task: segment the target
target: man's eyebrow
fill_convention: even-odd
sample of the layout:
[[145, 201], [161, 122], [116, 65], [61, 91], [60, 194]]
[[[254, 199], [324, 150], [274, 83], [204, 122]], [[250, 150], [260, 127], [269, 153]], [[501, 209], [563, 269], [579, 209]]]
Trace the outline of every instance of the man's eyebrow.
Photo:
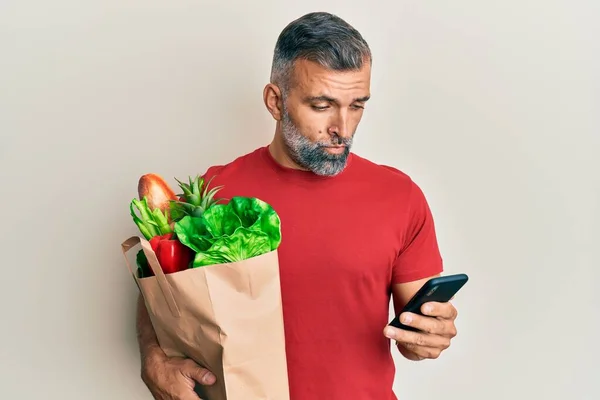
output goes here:
[[332, 102], [336, 102], [336, 99], [333, 98], [325, 95], [322, 95], [318, 96], [310, 96], [306, 97], [306, 101], [321, 101]]
[[[310, 102], [311, 101], [324, 101], [333, 103], [337, 103], [339, 102], [335, 99], [329, 96], [323, 95], [319, 95], [321, 96], [310, 96], [306, 97], [306, 101]], [[354, 98], [353, 102], [364, 102], [369, 101], [370, 97], [369, 95], [358, 98]]]

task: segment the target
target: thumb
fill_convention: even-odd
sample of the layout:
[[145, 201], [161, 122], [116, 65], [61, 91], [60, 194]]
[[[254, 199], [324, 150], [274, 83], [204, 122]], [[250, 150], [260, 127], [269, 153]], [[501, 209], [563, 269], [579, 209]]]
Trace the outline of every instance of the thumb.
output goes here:
[[216, 377], [208, 370], [200, 366], [191, 360], [187, 360], [184, 365], [183, 374], [193, 379], [199, 383], [205, 385], [212, 385], [216, 381]]

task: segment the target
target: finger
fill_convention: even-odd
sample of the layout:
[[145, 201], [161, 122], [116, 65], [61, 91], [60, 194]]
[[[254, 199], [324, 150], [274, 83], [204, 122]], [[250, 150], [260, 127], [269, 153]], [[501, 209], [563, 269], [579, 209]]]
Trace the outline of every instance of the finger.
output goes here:
[[456, 335], [454, 324], [449, 320], [442, 319], [410, 313], [403, 313], [400, 317], [401, 322], [405, 325], [412, 327], [424, 332], [432, 334], [453, 337]]
[[192, 391], [193, 392], [186, 392], [185, 394], [181, 394], [178, 396], [174, 398], [177, 400], [204, 400], [201, 398], [196, 394]]
[[408, 331], [409, 330], [400, 329], [389, 326], [385, 330], [385, 335], [389, 338], [394, 340], [399, 343], [421, 347], [429, 347], [442, 349], [446, 349], [450, 344], [450, 339], [446, 337], [442, 336], [425, 333]]
[[442, 353], [442, 349], [430, 347], [422, 346], [417, 346], [412, 344], [402, 343], [398, 343], [397, 345], [404, 348], [418, 357], [422, 359], [437, 359], [440, 355]]
[[424, 315], [428, 316], [435, 317], [452, 320], [456, 319], [457, 315], [457, 311], [455, 307], [449, 302], [427, 302], [421, 307], [421, 311]]
[[193, 379], [197, 382], [203, 385], [212, 385], [216, 381], [216, 377], [208, 370], [202, 367], [201, 367], [191, 360], [187, 360], [185, 364], [182, 372], [187, 376]]

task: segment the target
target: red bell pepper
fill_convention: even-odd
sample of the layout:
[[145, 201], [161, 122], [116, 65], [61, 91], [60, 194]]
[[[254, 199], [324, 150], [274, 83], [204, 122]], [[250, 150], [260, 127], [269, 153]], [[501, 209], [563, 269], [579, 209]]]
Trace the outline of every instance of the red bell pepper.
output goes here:
[[152, 248], [155, 253], [164, 273], [168, 274], [188, 269], [194, 258], [194, 254], [193, 250], [183, 244], [175, 238], [173, 238], [174, 233], [167, 233], [167, 234], [154, 236], [149, 242]]

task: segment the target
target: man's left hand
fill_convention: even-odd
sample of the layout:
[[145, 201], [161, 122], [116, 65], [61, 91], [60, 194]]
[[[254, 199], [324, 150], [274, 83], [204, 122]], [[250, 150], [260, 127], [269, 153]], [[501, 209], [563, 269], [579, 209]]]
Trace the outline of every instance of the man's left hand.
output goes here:
[[423, 305], [421, 309], [423, 316], [416, 314], [408, 313], [404, 313], [399, 317], [402, 324], [418, 329], [421, 332], [415, 332], [397, 328], [387, 325], [384, 331], [385, 336], [396, 341], [400, 352], [408, 359], [416, 361], [426, 359], [435, 359], [439, 357], [442, 352], [450, 346], [451, 339], [455, 337], [457, 332], [454, 322], [457, 316], [457, 311], [450, 302], [444, 303], [430, 302]]

